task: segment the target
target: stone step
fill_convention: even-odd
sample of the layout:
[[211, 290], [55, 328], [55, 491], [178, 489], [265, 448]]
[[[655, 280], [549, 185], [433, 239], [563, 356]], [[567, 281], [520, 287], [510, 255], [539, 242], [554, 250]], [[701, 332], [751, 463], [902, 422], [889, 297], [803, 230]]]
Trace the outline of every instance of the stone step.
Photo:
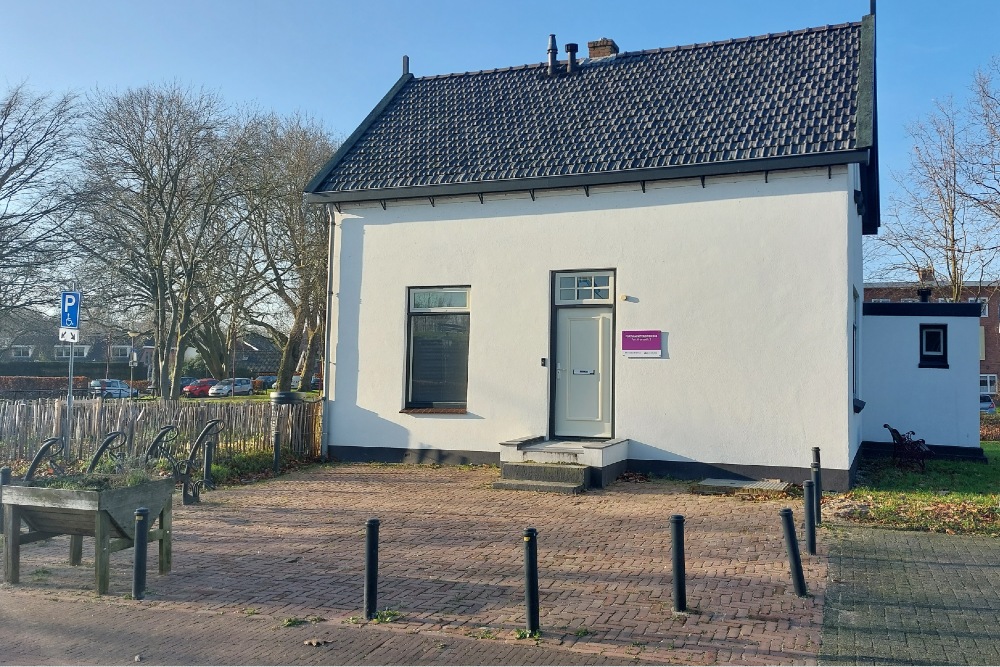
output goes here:
[[573, 495], [581, 493], [585, 491], [585, 486], [582, 484], [576, 484], [565, 482], [560, 482], [533, 480], [502, 479], [493, 483], [493, 488], [504, 490], [513, 490], [558, 493]]
[[503, 463], [501, 469], [501, 479], [506, 480], [515, 480], [549, 482], [566, 483], [576, 485], [587, 486], [587, 466], [572, 464], [550, 463]]

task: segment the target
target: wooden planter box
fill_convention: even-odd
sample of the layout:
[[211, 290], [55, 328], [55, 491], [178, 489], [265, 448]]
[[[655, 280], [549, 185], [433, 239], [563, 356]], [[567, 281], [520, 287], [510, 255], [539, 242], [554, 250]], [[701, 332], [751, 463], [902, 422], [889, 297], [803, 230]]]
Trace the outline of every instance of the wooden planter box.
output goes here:
[[[171, 507], [174, 479], [169, 478], [131, 487], [101, 491], [91, 491], [8, 485], [0, 487], [0, 499], [3, 503], [5, 559], [4, 581], [18, 584], [20, 549], [21, 545], [61, 535], [71, 535], [70, 560], [71, 565], [81, 564], [82, 536], [95, 537], [95, 577], [97, 594], [107, 593], [109, 584], [110, 554], [134, 546], [135, 530], [135, 510], [144, 506], [150, 513], [148, 541], [159, 541], [159, 572], [164, 575], [171, 569]], [[152, 529], [154, 517], [159, 517], [159, 528]], [[21, 532], [22, 522], [28, 526], [28, 532]]]

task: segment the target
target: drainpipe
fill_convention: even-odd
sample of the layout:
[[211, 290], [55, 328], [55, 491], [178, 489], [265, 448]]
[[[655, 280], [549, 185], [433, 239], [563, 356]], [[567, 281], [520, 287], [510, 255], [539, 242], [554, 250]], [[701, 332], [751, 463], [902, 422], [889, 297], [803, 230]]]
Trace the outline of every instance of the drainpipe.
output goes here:
[[336, 224], [331, 203], [327, 204], [326, 209], [329, 226], [328, 237], [328, 255], [327, 300], [324, 337], [323, 402], [321, 454], [322, 461], [327, 461], [327, 446], [330, 441], [330, 426], [332, 419], [330, 405], [333, 399], [333, 389], [330, 380], [333, 376], [331, 369], [333, 365], [331, 340], [334, 287], [333, 273], [334, 265], [335, 235]]

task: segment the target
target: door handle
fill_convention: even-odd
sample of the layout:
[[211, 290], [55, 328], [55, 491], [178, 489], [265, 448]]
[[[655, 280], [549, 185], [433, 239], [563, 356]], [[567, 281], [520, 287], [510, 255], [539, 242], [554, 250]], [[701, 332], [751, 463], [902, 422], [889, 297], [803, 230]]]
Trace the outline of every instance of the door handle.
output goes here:
[[591, 370], [573, 369], [573, 375], [595, 375], [596, 370]]

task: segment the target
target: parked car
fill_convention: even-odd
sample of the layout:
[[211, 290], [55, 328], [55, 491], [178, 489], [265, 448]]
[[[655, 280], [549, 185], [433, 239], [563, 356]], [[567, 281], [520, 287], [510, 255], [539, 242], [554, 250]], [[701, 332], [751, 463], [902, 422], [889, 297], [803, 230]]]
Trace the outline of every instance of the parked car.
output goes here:
[[301, 384], [301, 375], [294, 375], [291, 380], [290, 387], [290, 391], [299, 391]]
[[183, 376], [179, 379], [178, 384], [182, 392], [184, 388], [198, 380], [199, 379], [195, 377]]
[[252, 392], [252, 384], [250, 378], [227, 378], [220, 381], [209, 389], [208, 394], [209, 397], [218, 397], [244, 395], [249, 396]]
[[988, 414], [996, 414], [996, 407], [993, 398], [988, 394], [980, 394], [980, 412]]
[[92, 396], [96, 397], [111, 398], [125, 398], [138, 396], [138, 391], [130, 388], [128, 384], [122, 380], [105, 378], [91, 381], [89, 385], [88, 393]]
[[257, 383], [260, 383], [260, 389], [265, 391], [272, 389], [277, 380], [277, 376], [273, 375], [261, 375], [254, 378], [254, 386], [257, 386]]
[[190, 398], [202, 398], [207, 397], [210, 388], [220, 381], [213, 378], [203, 378], [194, 381], [182, 389], [182, 394]]
[[311, 389], [315, 391], [321, 391], [323, 388], [323, 380], [322, 376], [318, 374], [313, 374], [311, 381]]

